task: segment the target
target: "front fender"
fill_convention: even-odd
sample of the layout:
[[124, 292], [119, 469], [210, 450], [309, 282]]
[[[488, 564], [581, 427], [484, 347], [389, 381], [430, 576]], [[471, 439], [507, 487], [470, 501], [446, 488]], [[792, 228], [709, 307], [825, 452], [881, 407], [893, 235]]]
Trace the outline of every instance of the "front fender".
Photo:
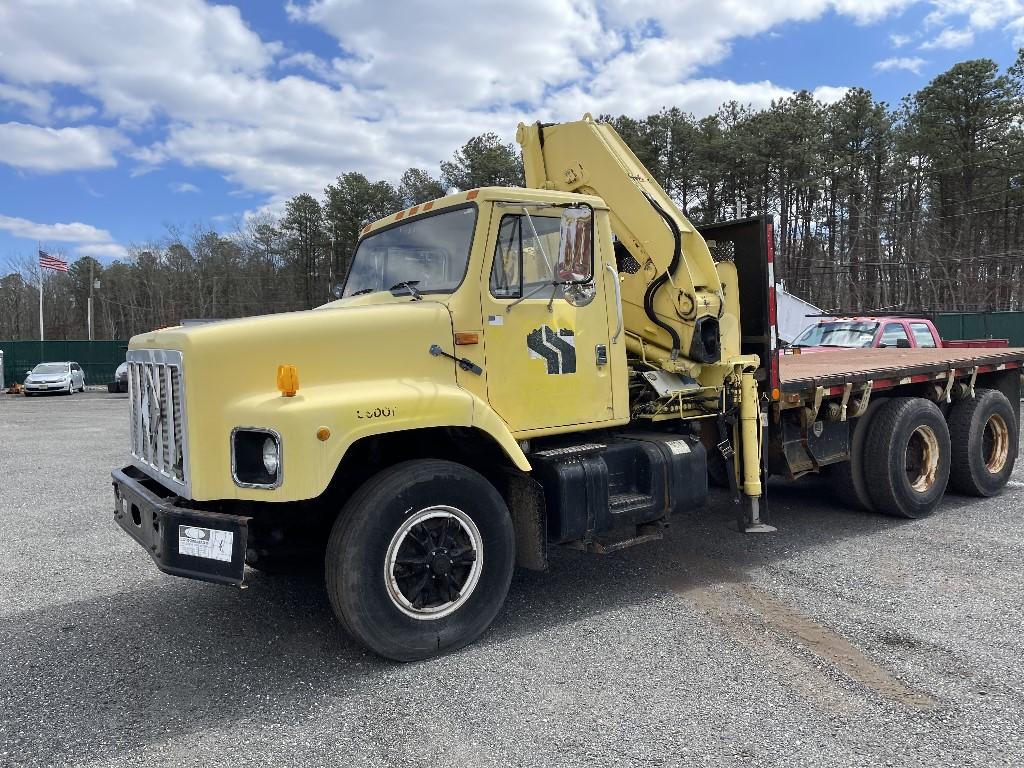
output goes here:
[[[207, 455], [193, 461], [193, 497], [198, 500], [231, 499], [285, 502], [313, 499], [325, 491], [342, 459], [356, 441], [369, 436], [434, 427], [474, 427], [486, 433], [500, 445], [510, 460], [522, 471], [530, 471], [530, 463], [506, 425], [487, 403], [456, 385], [420, 379], [383, 379], [352, 384], [336, 384], [302, 389], [293, 397], [283, 397], [277, 393], [253, 396], [230, 403], [224, 409], [223, 441], [204, 441]], [[229, 470], [212, 475], [211, 468], [230, 468], [230, 445], [227, 436], [234, 427], [273, 428], [282, 438], [282, 484], [276, 489], [238, 488], [231, 479]], [[322, 441], [317, 434], [322, 427], [330, 431], [330, 437]]]

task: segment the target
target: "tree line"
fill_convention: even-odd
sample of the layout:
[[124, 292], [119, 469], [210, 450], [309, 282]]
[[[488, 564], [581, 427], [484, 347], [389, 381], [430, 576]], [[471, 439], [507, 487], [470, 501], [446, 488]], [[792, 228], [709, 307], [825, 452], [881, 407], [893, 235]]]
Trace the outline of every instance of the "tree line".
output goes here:
[[[643, 118], [604, 115], [693, 222], [700, 224], [768, 213], [776, 219], [776, 273], [789, 291], [828, 310], [846, 312], [1007, 310], [1024, 308], [1024, 50], [1005, 72], [989, 59], [959, 62], [893, 107], [875, 99], [869, 90], [853, 89], [837, 102], [823, 104], [804, 91], [759, 110], [732, 101], [703, 119], [671, 107]], [[87, 296], [95, 278], [95, 338], [121, 338], [190, 318], [230, 317], [309, 308], [330, 300], [333, 287], [344, 279], [361, 227], [396, 210], [442, 196], [447, 190], [524, 183], [518, 149], [490, 133], [471, 139], [433, 173], [421, 168], [408, 168], [397, 184], [344, 172], [318, 196], [307, 192], [288, 199], [279, 217], [264, 213], [239, 223], [233, 232], [223, 234], [204, 224], [187, 231], [170, 229], [159, 240], [132, 248], [129, 257], [104, 266], [86, 257], [75, 260], [68, 273], [46, 277], [47, 338], [84, 338]], [[0, 279], [0, 338], [38, 338], [37, 293], [33, 254]]]

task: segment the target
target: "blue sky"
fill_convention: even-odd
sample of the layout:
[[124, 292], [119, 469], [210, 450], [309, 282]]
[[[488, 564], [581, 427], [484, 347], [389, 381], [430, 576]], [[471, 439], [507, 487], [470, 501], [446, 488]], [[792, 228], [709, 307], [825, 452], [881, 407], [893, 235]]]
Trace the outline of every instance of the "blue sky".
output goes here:
[[301, 190], [317, 194], [338, 174], [352, 169], [393, 181], [410, 165], [434, 171], [468, 136], [492, 129], [511, 141], [518, 121], [572, 119], [586, 112], [644, 115], [671, 104], [703, 116], [729, 98], [760, 106], [803, 87], [827, 101], [839, 98], [848, 86], [864, 86], [892, 104], [959, 60], [984, 56], [1008, 66], [1024, 38], [1024, 0], [780, 0], [664, 3], [651, 0], [520, 0], [518, 4], [349, 0], [253, 0], [232, 5], [193, 0], [7, 0], [0, 5], [0, 263], [32, 257], [37, 243], [69, 257], [129, 258], [134, 248], [164, 236], [169, 228], [205, 223], [228, 231], [252, 212], [278, 210], [282, 201]]

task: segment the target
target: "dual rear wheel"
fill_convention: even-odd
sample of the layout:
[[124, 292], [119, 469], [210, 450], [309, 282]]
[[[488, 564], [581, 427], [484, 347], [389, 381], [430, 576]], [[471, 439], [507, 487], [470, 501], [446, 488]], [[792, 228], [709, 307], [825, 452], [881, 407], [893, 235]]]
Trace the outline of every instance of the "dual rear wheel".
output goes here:
[[935, 404], [923, 398], [903, 397], [877, 402], [853, 428], [850, 461], [836, 467], [835, 474], [840, 493], [850, 505], [908, 518], [929, 516], [941, 500], [948, 486], [961, 493], [978, 496], [991, 496], [1000, 493], [1013, 470], [1017, 449], [1017, 422], [1008, 399], [1000, 391], [979, 389], [975, 397], [956, 401], [946, 419]]

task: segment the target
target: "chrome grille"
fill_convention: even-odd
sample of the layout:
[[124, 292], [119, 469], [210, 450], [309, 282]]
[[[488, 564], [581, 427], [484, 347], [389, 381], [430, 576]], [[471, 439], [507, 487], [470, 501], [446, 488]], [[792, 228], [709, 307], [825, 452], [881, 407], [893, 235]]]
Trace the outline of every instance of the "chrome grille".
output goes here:
[[127, 357], [130, 407], [130, 450], [138, 467], [151, 476], [178, 491], [189, 492], [188, 459], [182, 353], [172, 350], [129, 350]]

